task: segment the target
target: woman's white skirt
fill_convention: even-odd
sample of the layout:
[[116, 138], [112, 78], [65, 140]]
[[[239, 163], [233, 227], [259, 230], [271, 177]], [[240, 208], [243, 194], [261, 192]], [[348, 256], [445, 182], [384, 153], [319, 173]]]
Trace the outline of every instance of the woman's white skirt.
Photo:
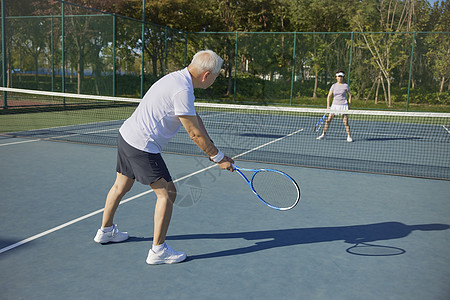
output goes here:
[[[348, 111], [349, 107], [348, 109], [348, 104], [331, 104], [333, 105], [329, 108], [332, 110]], [[336, 115], [342, 115], [346, 113], [344, 113], [333, 113]]]

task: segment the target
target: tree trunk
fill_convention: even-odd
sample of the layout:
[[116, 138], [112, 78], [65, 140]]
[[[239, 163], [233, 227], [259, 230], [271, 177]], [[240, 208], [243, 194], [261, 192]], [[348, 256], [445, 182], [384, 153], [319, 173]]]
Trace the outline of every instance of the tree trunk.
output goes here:
[[391, 83], [389, 78], [386, 79], [387, 85], [387, 98], [386, 100], [389, 108], [390, 107], [392, 106], [391, 95]]
[[380, 78], [384, 93], [385, 101], [387, 104], [388, 102], [387, 97], [385, 84], [384, 83], [383, 77], [380, 75]]
[[318, 78], [318, 71], [316, 71], [315, 74], [315, 83], [314, 87], [313, 98], [317, 98], [317, 94]]
[[375, 100], [375, 104], [378, 104], [379, 86], [380, 87], [381, 76], [380, 75], [377, 79], [377, 84], [376, 93]]
[[77, 91], [80, 95], [82, 92], [82, 81], [84, 78], [84, 57], [82, 48], [79, 48], [78, 51], [79, 51], [78, 55], [77, 72]]
[[38, 80], [38, 71], [39, 73], [38, 68], [39, 70], [38, 63], [38, 54], [36, 54], [34, 55], [35, 67], [35, 81], [37, 84]]
[[375, 79], [371, 88], [371, 89], [365, 99], [366, 103], [370, 97], [371, 94], [376, 84], [377, 84], [378, 78], [375, 78]]
[[228, 63], [227, 66], [227, 70], [226, 70], [228, 74], [228, 84], [226, 96], [228, 96], [234, 93], [233, 87], [233, 83], [232, 72], [232, 68], [230, 63]]

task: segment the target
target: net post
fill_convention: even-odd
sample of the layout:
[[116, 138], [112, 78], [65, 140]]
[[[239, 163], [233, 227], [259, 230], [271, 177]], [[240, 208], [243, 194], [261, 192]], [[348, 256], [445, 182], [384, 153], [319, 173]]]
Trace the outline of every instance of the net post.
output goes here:
[[296, 56], [295, 58], [296, 52], [296, 33], [298, 32], [294, 32], [294, 36], [293, 51], [293, 59], [292, 63], [293, 63], [292, 68], [291, 85], [290, 100], [290, 104], [292, 107], [293, 103], [293, 91], [294, 85], [295, 67], [295, 62]]
[[54, 24], [54, 17], [52, 14], [51, 19], [51, 38], [50, 36], [51, 43], [50, 48], [51, 46], [51, 73], [52, 71], [51, 80], [51, 91], [54, 91], [54, 85], [55, 77], [54, 70], [55, 72], [54, 65], [54, 34], [53, 30]]
[[[6, 87], [7, 83], [6, 78], [7, 74], [6, 65], [6, 31], [5, 29], [6, 23], [5, 2], [6, 1], [1, 1], [1, 15], [2, 35], [2, 83], [3, 87]], [[6, 109], [8, 108], [7, 103], [7, 93], [5, 90], [3, 93], [3, 108]]]
[[141, 49], [141, 56], [142, 54], [141, 61], [141, 82], [140, 93], [140, 97], [143, 98], [144, 92], [144, 55], [145, 47], [144, 43], [145, 27], [145, 0], [143, 0], [142, 3], [142, 25], [141, 40], [142, 44]]
[[113, 70], [112, 78], [113, 82], [113, 97], [117, 96], [116, 95], [116, 14], [114, 14], [112, 15], [113, 21], [113, 33], [112, 50]]
[[167, 69], [167, 26], [165, 26], [164, 33], [164, 70], [163, 75], [166, 75]]
[[233, 101], [236, 101], [237, 78], [237, 64], [238, 46], [238, 33], [236, 30], [235, 35], [235, 71], [234, 86], [234, 90]]
[[[63, 1], [61, 2], [61, 6], [62, 30], [61, 37], [62, 59], [62, 85], [61, 90], [64, 94], [65, 90], [65, 16], [64, 18], [65, 10], [65, 6], [64, 8], [65, 1]], [[63, 97], [63, 104], [65, 107], [65, 97]]]
[[409, 105], [410, 91], [412, 74], [413, 58], [414, 53], [414, 49], [415, 41], [416, 31], [413, 32], [412, 47], [411, 51], [410, 68], [409, 72], [408, 89], [407, 94], [406, 111], [410, 110], [409, 109]]
[[349, 59], [348, 74], [347, 79], [347, 83], [350, 87], [350, 77], [351, 69], [352, 57], [353, 41], [354, 36], [354, 32], [352, 30], [351, 35], [351, 39], [350, 50]]
[[184, 67], [187, 67], [187, 52], [188, 38], [188, 34], [189, 33], [185, 32], [185, 42], [184, 57]]

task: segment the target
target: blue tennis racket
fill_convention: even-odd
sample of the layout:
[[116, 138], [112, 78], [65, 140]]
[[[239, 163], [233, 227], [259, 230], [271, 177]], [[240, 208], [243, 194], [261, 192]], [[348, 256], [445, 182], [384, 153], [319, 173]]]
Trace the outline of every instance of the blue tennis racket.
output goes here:
[[[289, 210], [296, 206], [300, 199], [300, 188], [293, 178], [281, 171], [272, 169], [246, 169], [233, 165], [234, 170], [238, 172], [245, 180], [250, 187], [252, 191], [260, 201], [269, 207], [278, 210]], [[243, 172], [249, 172], [254, 173], [250, 176], [246, 177]]]
[[321, 119], [317, 122], [314, 128], [315, 133], [316, 132], [319, 131], [323, 124], [326, 118], [326, 112]]

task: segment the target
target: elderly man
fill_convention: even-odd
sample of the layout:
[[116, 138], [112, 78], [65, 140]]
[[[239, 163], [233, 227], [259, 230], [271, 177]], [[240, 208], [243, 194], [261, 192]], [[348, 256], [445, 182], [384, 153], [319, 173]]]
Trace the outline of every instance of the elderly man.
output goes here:
[[120, 129], [118, 138], [117, 173], [116, 181], [107, 195], [101, 228], [97, 232], [94, 241], [98, 243], [121, 242], [128, 239], [128, 233], [120, 232], [113, 222], [115, 212], [122, 198], [131, 188], [135, 180], [151, 187], [157, 196], [154, 218], [154, 229], [153, 244], [148, 254], [146, 262], [152, 264], [176, 263], [185, 260], [186, 253], [175, 251], [166, 244], [165, 240], [171, 217], [176, 194], [176, 190], [170, 174], [161, 155], [162, 149], [177, 132], [182, 125], [199, 148], [203, 151], [222, 169], [233, 171], [233, 160], [222, 153], [212, 142], [194, 106], [194, 88], [200, 88], [205, 89], [212, 85], [219, 74], [223, 61], [216, 53], [210, 50], [204, 50], [195, 54], [189, 66], [182, 70], [176, 71], [165, 76], [152, 85], [132, 115], [123, 124]]

